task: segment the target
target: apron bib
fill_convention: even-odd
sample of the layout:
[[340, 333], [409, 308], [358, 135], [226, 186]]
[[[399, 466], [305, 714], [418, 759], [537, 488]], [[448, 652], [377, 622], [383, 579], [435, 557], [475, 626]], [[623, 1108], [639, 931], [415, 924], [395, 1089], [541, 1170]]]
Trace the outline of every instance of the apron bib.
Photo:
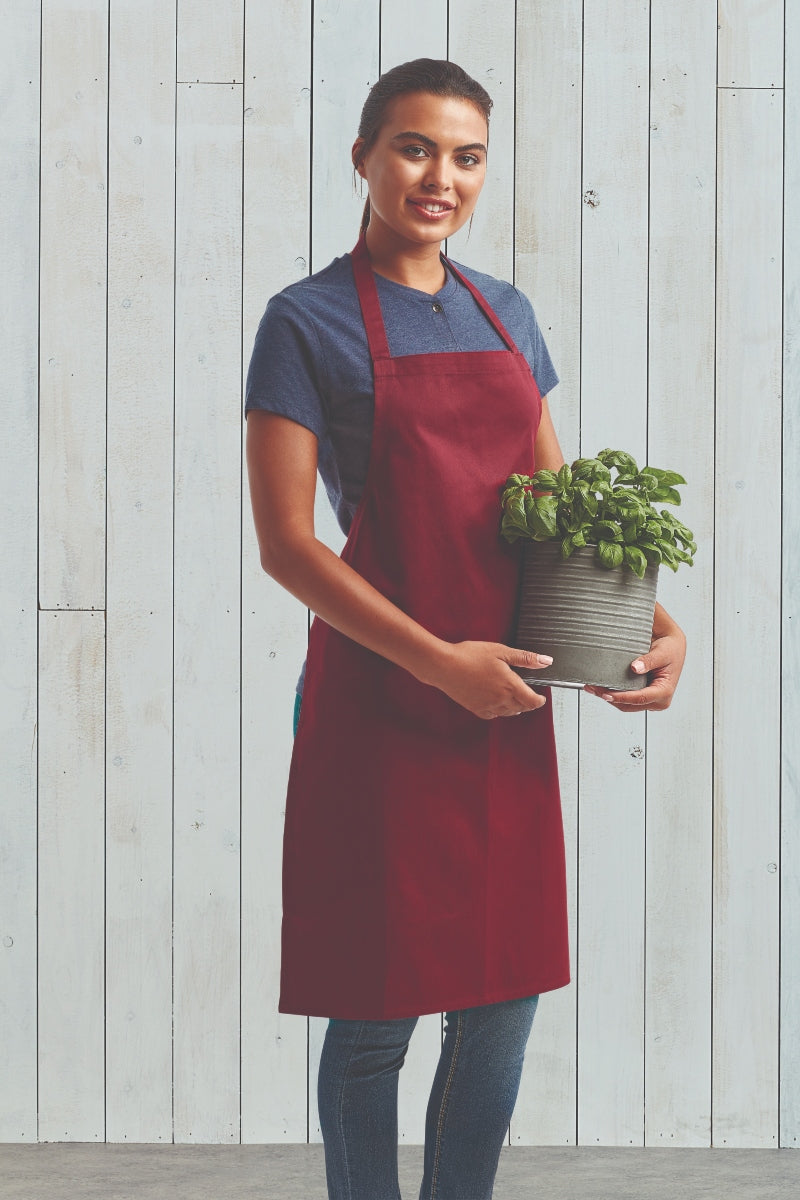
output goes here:
[[[487, 1004], [556, 989], [569, 981], [564, 849], [551, 705], [514, 717], [484, 721], [402, 669], [315, 618], [310, 632], [303, 702], [289, 777], [284, 838], [280, 1012], [349, 1019], [394, 1019]], [[480, 640], [508, 643], [513, 631], [520, 553], [499, 537], [501, 488], [511, 472], [531, 473], [542, 400], [527, 362], [481, 294], [452, 265], [508, 349], [391, 357], [363, 234], [351, 259], [374, 369], [375, 415], [367, 483], [341, 557], [382, 593], [432, 633], [447, 641]]]

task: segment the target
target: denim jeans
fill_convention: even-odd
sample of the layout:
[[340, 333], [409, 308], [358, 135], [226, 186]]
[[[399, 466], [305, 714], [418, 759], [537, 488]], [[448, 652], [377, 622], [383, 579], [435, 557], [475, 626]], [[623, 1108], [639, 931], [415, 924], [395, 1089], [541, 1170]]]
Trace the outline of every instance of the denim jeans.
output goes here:
[[[423, 1178], [419, 1200], [490, 1200], [500, 1154], [518, 1093], [524, 1055], [538, 1000], [538, 996], [447, 1012], [445, 1036], [427, 1107]], [[318, 1102], [324, 1144], [329, 1200], [400, 1200], [397, 1166], [397, 1081], [417, 1018], [381, 1021], [331, 1020], [325, 1037], [319, 1069]]]

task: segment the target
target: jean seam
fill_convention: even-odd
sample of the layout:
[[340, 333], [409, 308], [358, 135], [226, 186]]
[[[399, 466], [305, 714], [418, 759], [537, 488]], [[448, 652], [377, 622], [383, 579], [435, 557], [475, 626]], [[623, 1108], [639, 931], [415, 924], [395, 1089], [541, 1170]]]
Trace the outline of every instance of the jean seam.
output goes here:
[[347, 1154], [346, 1140], [343, 1125], [343, 1115], [344, 1093], [349, 1074], [350, 1066], [352, 1062], [356, 1047], [364, 1029], [364, 1021], [362, 1021], [353, 1040], [345, 1069], [343, 1073], [337, 1108], [337, 1119], [344, 1169], [344, 1174], [347, 1190], [346, 1200], [352, 1200], [352, 1185]]
[[457, 1013], [457, 1023], [456, 1038], [450, 1067], [447, 1080], [444, 1087], [437, 1125], [434, 1161], [432, 1171], [430, 1200], [435, 1200], [438, 1178], [438, 1173], [441, 1153], [443, 1132], [446, 1112], [462, 1039], [463, 1029], [463, 1015], [460, 1009]]

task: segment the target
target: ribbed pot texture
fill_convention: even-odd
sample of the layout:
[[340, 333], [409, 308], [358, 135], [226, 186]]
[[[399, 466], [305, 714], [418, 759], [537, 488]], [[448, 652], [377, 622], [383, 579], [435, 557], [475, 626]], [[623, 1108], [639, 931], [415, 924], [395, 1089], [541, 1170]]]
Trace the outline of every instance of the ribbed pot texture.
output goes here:
[[649, 567], [641, 581], [627, 566], [608, 570], [598, 563], [594, 545], [576, 550], [568, 559], [562, 558], [559, 541], [524, 543], [516, 639], [516, 647], [552, 655], [553, 666], [535, 671], [518, 670], [525, 682], [575, 688], [590, 684], [614, 690], [633, 690], [645, 686], [648, 677], [634, 674], [629, 667], [633, 659], [649, 651], [656, 595], [658, 567]]

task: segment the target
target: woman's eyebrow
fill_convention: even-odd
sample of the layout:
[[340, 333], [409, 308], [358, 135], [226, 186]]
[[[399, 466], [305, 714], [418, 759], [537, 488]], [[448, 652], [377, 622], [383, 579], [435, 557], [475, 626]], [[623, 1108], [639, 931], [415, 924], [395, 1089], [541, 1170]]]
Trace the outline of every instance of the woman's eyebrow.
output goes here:
[[[395, 141], [409, 139], [414, 139], [433, 149], [437, 149], [437, 143], [429, 137], [417, 131], [405, 131], [393, 136], [391, 140]], [[454, 148], [457, 153], [474, 150], [480, 150], [488, 154], [487, 148], [482, 142], [476, 142]]]

